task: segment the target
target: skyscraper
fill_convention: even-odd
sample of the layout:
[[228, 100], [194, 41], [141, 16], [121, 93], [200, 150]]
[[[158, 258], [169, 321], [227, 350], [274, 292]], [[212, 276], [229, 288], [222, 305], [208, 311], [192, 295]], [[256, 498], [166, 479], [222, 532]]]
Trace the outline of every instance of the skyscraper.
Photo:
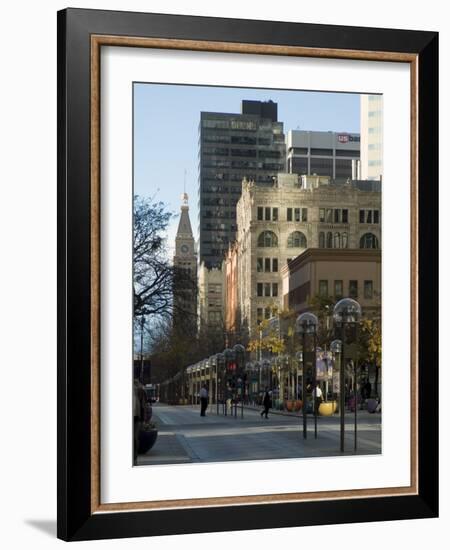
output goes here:
[[354, 164], [360, 160], [360, 134], [345, 132], [290, 130], [287, 135], [286, 143], [287, 155], [287, 172], [306, 175], [328, 176], [333, 179], [356, 179], [357, 177], [353, 170]]
[[260, 186], [272, 185], [273, 177], [285, 168], [285, 149], [283, 123], [278, 122], [277, 104], [271, 101], [266, 102], [243, 100], [240, 114], [205, 112], [201, 113], [199, 136], [199, 248], [200, 262], [204, 262], [206, 267], [212, 267], [220, 264], [228, 247], [228, 243], [234, 239], [236, 232], [236, 204], [241, 194], [241, 182], [245, 177], [254, 181]]

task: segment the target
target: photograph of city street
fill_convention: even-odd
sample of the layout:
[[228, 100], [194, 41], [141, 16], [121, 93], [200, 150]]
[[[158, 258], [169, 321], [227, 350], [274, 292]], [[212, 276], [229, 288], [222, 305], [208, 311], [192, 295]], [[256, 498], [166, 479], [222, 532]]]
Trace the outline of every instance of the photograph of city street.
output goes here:
[[131, 370], [133, 393], [133, 465], [140, 466], [171, 464], [375, 455], [382, 453], [382, 267], [383, 96], [366, 94], [147, 83], [133, 83], [133, 222], [134, 346]]

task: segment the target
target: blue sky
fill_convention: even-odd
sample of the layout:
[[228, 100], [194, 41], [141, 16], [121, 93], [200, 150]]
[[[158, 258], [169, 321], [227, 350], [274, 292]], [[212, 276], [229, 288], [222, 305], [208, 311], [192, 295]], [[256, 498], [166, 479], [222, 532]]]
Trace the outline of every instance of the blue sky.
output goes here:
[[[198, 127], [201, 111], [240, 113], [242, 99], [271, 100], [278, 103], [278, 120], [284, 122], [284, 132], [293, 129], [350, 132], [360, 132], [359, 94], [354, 94], [235, 88], [134, 83], [134, 193], [145, 196], [151, 196], [167, 205], [168, 210], [179, 213], [180, 196], [183, 191], [184, 175], [186, 170], [186, 191], [189, 195], [190, 215], [194, 233], [197, 238], [198, 214], [197, 196], [198, 180]], [[168, 231], [168, 245], [172, 250], [178, 219], [173, 219]]]

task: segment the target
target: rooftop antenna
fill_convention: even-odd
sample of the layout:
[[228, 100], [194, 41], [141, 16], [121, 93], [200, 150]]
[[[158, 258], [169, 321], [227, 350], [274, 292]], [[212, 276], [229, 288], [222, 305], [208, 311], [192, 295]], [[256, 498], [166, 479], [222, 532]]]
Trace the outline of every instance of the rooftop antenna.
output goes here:
[[181, 197], [183, 205], [186, 206], [188, 205], [188, 196], [186, 192], [186, 179], [187, 171], [188, 170], [184, 169], [184, 182], [183, 193]]

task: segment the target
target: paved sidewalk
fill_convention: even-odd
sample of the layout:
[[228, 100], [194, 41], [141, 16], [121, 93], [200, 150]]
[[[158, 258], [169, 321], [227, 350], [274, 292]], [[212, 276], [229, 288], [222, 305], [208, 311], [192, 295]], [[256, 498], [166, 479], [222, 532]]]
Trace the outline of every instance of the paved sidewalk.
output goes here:
[[[199, 408], [195, 406], [169, 406], [157, 403], [153, 410], [153, 421], [157, 424], [159, 432], [155, 446], [145, 455], [138, 456], [138, 465], [196, 462], [220, 462], [234, 460], [247, 460], [334, 456], [340, 456], [340, 445], [339, 416], [329, 417], [318, 417], [318, 438], [314, 439], [314, 420], [312, 415], [308, 415], [308, 438], [304, 441], [302, 429], [302, 418], [295, 414], [270, 414], [268, 420], [259, 416], [260, 409], [248, 408], [244, 410], [244, 418], [240, 418], [240, 410], [237, 417], [216, 414], [216, 407], [212, 406], [205, 417], [200, 416]], [[358, 449], [356, 454], [379, 454], [381, 450], [381, 415], [371, 415], [364, 410], [358, 416]], [[350, 412], [346, 417], [345, 455], [354, 455], [353, 421], [354, 415]]]

